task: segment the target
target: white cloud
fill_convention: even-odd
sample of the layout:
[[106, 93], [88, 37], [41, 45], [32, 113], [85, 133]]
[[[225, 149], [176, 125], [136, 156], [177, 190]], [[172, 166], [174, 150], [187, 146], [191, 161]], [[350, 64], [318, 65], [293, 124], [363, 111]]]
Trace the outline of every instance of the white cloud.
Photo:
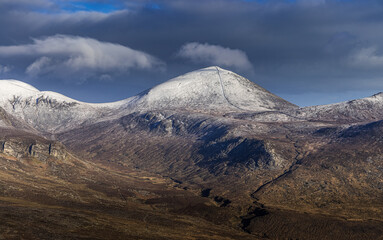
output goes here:
[[252, 70], [253, 68], [245, 52], [241, 50], [227, 48], [217, 45], [206, 44], [208, 43], [203, 44], [195, 42], [191, 42], [186, 44], [182, 46], [177, 55], [177, 56], [188, 59], [196, 63], [200, 63], [207, 64], [236, 68], [242, 70]]
[[[107, 13], [106, 13], [94, 11], [87, 11], [69, 12], [65, 12], [54, 14], [37, 14], [36, 13], [37, 17], [43, 18], [42, 25], [49, 25], [53, 23], [58, 23], [75, 24], [81, 22], [88, 22], [95, 23], [106, 20], [107, 19], [111, 17], [119, 16], [120, 15], [126, 14], [129, 12], [126, 10], [120, 10]], [[49, 22], [46, 21], [51, 21]]]
[[52, 60], [50, 58], [43, 56], [45, 57], [42, 57], [33, 62], [32, 64], [27, 67], [26, 72], [27, 73], [31, 75], [37, 75], [42, 72], [45, 70], [43, 69], [49, 70], [45, 68], [50, 66]]
[[[112, 12], [106, 13], [94, 11], [87, 11], [67, 12], [63, 11], [57, 12], [49, 12], [21, 11], [13, 11], [1, 12], [3, 19], [10, 19], [9, 22], [15, 22], [16, 25], [20, 24], [20, 25], [29, 29], [26, 31], [31, 31], [51, 29], [69, 29], [81, 27], [82, 29], [86, 29], [89, 26], [93, 26], [96, 24], [104, 22], [117, 17], [121, 17], [129, 14], [129, 10], [117, 10]], [[0, 0], [0, 6], [2, 1]]]
[[10, 67], [8, 66], [0, 65], [0, 74], [8, 73], [10, 71]]
[[106, 74], [104, 74], [99, 77], [99, 78], [101, 82], [112, 82], [113, 80], [113, 79], [110, 75]]
[[349, 60], [349, 63], [353, 66], [365, 68], [382, 68], [383, 66], [383, 55], [378, 53], [378, 51], [377, 47], [366, 47], [368, 48], [363, 48], [359, 50], [352, 54]]
[[115, 72], [121, 72], [128, 71], [132, 69], [151, 70], [153, 69], [160, 70], [164, 68], [165, 64], [156, 58], [148, 54], [141, 51], [134, 50], [128, 47], [117, 44], [99, 41], [95, 39], [63, 35], [57, 35], [39, 39], [33, 39], [33, 44], [10, 46], [0, 46], [0, 56], [7, 57], [27, 57], [34, 60], [26, 69], [26, 73], [33, 75], [38, 75], [44, 73], [58, 73], [66, 76], [68, 75], [82, 73], [88, 76], [95, 74], [109, 74]]

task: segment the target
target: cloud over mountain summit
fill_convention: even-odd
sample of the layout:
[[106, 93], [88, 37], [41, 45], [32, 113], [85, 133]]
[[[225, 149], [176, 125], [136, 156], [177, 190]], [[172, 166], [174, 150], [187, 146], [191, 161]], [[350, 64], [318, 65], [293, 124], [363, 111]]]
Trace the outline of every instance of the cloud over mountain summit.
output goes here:
[[127, 72], [132, 69], [147, 70], [161, 70], [165, 65], [162, 61], [151, 55], [122, 45], [99, 41], [94, 39], [75, 36], [61, 35], [57, 35], [44, 38], [33, 39], [33, 43], [24, 45], [0, 46], [0, 54], [9, 58], [21, 58], [25, 57], [32, 61], [25, 70], [27, 74], [31, 75], [54, 74], [58, 72], [64, 74], [64, 76], [81, 74], [86, 75], [98, 74], [102, 73], [107, 74], [112, 74], [116, 72]]
[[218, 45], [213, 45], [206, 43], [191, 42], [183, 45], [179, 51], [178, 56], [192, 61], [197, 63], [201, 63], [211, 65], [215, 65], [227, 67], [231, 67], [237, 69], [248, 71], [253, 69], [252, 65], [245, 52], [241, 50], [237, 49], [226, 48]]

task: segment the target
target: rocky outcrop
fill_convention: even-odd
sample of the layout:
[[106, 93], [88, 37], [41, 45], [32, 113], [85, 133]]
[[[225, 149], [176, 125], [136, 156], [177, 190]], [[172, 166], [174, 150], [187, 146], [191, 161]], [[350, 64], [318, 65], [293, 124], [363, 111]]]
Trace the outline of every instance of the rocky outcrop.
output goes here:
[[67, 157], [67, 153], [63, 145], [57, 142], [51, 141], [42, 141], [34, 139], [30, 139], [26, 138], [25, 139], [16, 137], [7, 137], [0, 140], [0, 153], [14, 157], [18, 159], [27, 158], [32, 157], [38, 159], [39, 161], [46, 162], [48, 158], [53, 157], [57, 159], [63, 160]]
[[142, 131], [153, 134], [160, 135], [172, 135], [183, 136], [194, 135], [203, 138], [206, 140], [216, 138], [227, 133], [228, 126], [216, 121], [217, 120], [205, 114], [192, 114], [194, 115], [180, 113], [169, 111], [158, 112], [156, 111], [152, 111], [148, 112], [142, 113], [137, 112], [127, 115], [119, 119], [118, 123], [123, 127], [125, 131], [132, 133], [137, 133]]
[[276, 149], [271, 142], [261, 140], [238, 137], [236, 138], [230, 138], [216, 142], [216, 141], [209, 142], [198, 152], [203, 155], [203, 160], [199, 164], [199, 165], [208, 167], [223, 164], [226, 166], [242, 166], [243, 168], [255, 170], [256, 169], [281, 169], [286, 166], [289, 162], [279, 154], [277, 153]]

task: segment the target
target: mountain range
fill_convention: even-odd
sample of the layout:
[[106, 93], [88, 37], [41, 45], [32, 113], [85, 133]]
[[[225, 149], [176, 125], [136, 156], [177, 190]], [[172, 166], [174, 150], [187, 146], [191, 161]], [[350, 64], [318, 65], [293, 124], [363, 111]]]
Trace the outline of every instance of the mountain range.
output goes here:
[[127, 99], [113, 103], [93, 104], [78, 101], [54, 92], [41, 91], [23, 82], [15, 80], [0, 80], [0, 216], [5, 224], [0, 227], [0, 238], [9, 239], [88, 239], [383, 239], [383, 94], [379, 93], [371, 97], [327, 105], [300, 108], [233, 72], [213, 66], [179, 76]]

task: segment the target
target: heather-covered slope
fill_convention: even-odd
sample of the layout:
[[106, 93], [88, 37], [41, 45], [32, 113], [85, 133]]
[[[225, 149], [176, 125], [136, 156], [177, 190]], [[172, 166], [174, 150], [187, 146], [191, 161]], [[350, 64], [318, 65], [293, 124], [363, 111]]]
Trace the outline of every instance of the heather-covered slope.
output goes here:
[[239, 227], [231, 223], [239, 220], [235, 211], [228, 209], [221, 209], [217, 203], [210, 199], [201, 197], [199, 193], [179, 188], [172, 179], [136, 169], [99, 165], [93, 162], [79, 158], [69, 151], [59, 142], [48, 140], [33, 134], [12, 129], [0, 129], [0, 219], [2, 223], [0, 227], [0, 238], [9, 239], [179, 239], [181, 235], [183, 239], [256, 239], [241, 231]]

